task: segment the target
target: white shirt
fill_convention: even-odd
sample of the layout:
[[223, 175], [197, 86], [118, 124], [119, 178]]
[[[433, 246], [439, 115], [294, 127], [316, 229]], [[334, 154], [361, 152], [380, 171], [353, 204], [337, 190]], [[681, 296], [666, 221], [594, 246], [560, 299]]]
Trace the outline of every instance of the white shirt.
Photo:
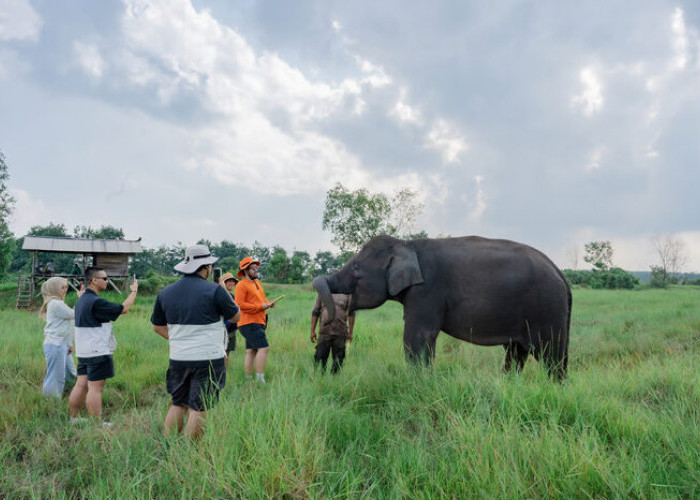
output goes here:
[[49, 302], [47, 306], [46, 317], [46, 324], [44, 330], [45, 337], [44, 344], [60, 345], [65, 343], [69, 345], [73, 345], [74, 331], [74, 310], [64, 303], [62, 300], [54, 299]]

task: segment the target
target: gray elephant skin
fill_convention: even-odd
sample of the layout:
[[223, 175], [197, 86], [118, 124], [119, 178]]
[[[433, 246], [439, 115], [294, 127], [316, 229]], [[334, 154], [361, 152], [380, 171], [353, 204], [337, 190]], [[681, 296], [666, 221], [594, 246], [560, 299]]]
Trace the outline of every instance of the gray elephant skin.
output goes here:
[[559, 381], [566, 375], [572, 300], [570, 287], [560, 270], [545, 254], [527, 245], [511, 241], [471, 236], [454, 238], [402, 240], [386, 236], [378, 236], [371, 240], [338, 272], [314, 279], [313, 284], [329, 311], [334, 312], [331, 293], [352, 294], [351, 310], [376, 308], [388, 300], [398, 301], [404, 305], [404, 348], [408, 360], [430, 363], [434, 360], [437, 335], [442, 331], [458, 339], [485, 346], [502, 345], [506, 352], [504, 369], [520, 371], [529, 354], [545, 364], [550, 377]]

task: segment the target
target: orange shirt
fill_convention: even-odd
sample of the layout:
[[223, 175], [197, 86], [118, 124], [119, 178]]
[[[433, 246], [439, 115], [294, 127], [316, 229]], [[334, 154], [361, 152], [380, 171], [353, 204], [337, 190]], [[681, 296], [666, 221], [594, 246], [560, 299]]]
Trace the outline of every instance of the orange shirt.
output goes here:
[[237, 285], [235, 289], [235, 301], [238, 305], [241, 311], [241, 317], [238, 322], [238, 326], [255, 323], [259, 324], [266, 325], [266, 311], [262, 308], [262, 304], [268, 301], [262, 286], [259, 280], [250, 280], [244, 277]]

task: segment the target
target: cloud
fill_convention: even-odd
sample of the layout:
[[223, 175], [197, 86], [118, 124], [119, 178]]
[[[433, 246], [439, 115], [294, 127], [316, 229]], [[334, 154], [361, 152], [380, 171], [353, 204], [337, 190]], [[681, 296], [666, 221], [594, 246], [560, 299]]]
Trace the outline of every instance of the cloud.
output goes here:
[[16, 201], [14, 211], [10, 223], [10, 227], [13, 232], [18, 235], [25, 235], [31, 227], [37, 225], [46, 225], [51, 219], [55, 215], [54, 211], [49, 209], [41, 200], [35, 198], [28, 192], [24, 190], [15, 188], [10, 190], [12, 195]]
[[421, 111], [405, 102], [407, 90], [404, 88], [400, 90], [400, 95], [393, 108], [390, 110], [389, 115], [397, 120], [401, 124], [408, 124], [418, 126], [422, 125], [423, 121]]
[[100, 53], [99, 49], [97, 45], [79, 41], [75, 41], [72, 45], [80, 66], [89, 76], [97, 79], [101, 78], [106, 68], [106, 64]]
[[680, 8], [676, 8], [673, 13], [671, 22], [672, 36], [673, 57], [671, 66], [673, 69], [680, 70], [686, 68], [690, 57], [690, 45], [689, 34], [686, 27], [683, 10]]
[[298, 69], [291, 66], [274, 53], [264, 52], [258, 54], [240, 34], [215, 20], [208, 11], [196, 11], [188, 1], [154, 1], [128, 0], [122, 26], [129, 50], [122, 57], [126, 74], [132, 83], [140, 87], [155, 88], [161, 103], [167, 105], [189, 96], [199, 101], [199, 105], [213, 115], [209, 125], [192, 131], [197, 153], [188, 163], [202, 169], [223, 184], [236, 185], [242, 179], [252, 179], [260, 192], [284, 194], [306, 193], [327, 187], [334, 180], [350, 176], [370, 178], [359, 162], [339, 141], [318, 132], [317, 125], [332, 116], [362, 115], [366, 104], [362, 97], [367, 91], [389, 85], [391, 80], [380, 67], [356, 56], [355, 74], [334, 83], [310, 80]]
[[425, 148], [438, 150], [446, 164], [455, 163], [460, 160], [460, 155], [468, 150], [468, 145], [466, 141], [457, 130], [455, 125], [443, 119], [439, 119], [434, 122], [432, 127], [425, 137]]
[[475, 182], [477, 191], [476, 192], [475, 200], [473, 208], [470, 210], [469, 215], [470, 219], [475, 220], [480, 220], [487, 208], [486, 197], [482, 186], [483, 178], [480, 174], [474, 177]]
[[591, 171], [599, 169], [601, 165], [601, 161], [605, 151], [605, 148], [601, 146], [594, 149], [590, 156], [589, 160], [585, 167], [585, 170], [590, 172]]
[[42, 21], [39, 15], [32, 7], [28, 0], [0, 0], [0, 40], [26, 40], [35, 42], [38, 40], [42, 25]]
[[598, 75], [592, 67], [584, 67], [580, 73], [580, 81], [583, 87], [582, 92], [578, 95], [574, 96], [571, 101], [573, 105], [581, 110], [584, 116], [591, 116], [600, 112], [604, 103], [604, 99], [602, 93], [603, 88]]

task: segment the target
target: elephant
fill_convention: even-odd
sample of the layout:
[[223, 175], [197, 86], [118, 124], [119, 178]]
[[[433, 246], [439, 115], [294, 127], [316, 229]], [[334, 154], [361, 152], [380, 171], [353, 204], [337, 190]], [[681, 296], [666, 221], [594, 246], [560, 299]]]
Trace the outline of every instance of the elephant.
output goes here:
[[408, 361], [430, 365], [434, 360], [437, 335], [442, 331], [453, 337], [479, 345], [502, 345], [506, 352], [503, 370], [520, 372], [529, 354], [545, 364], [549, 377], [558, 381], [566, 377], [572, 302], [571, 290], [561, 271], [545, 254], [527, 245], [513, 241], [472, 236], [447, 238], [403, 240], [382, 234], [370, 240], [336, 273], [315, 278], [312, 283], [330, 313], [329, 321], [333, 320], [334, 310], [331, 293], [352, 294], [351, 310], [373, 309], [390, 300], [399, 301], [404, 307], [404, 351]]

